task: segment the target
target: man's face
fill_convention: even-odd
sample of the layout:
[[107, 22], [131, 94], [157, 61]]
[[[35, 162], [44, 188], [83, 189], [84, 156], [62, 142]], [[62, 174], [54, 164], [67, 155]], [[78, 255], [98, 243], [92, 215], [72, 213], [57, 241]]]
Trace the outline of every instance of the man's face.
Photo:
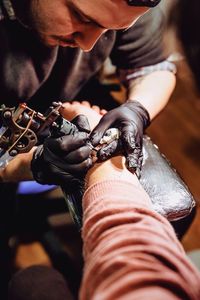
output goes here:
[[125, 0], [32, 0], [30, 13], [31, 25], [37, 32], [44, 43], [50, 46], [54, 46], [59, 45], [65, 47], [79, 47], [85, 51], [90, 51], [101, 35], [109, 29], [126, 29], [134, 23], [140, 15], [144, 14], [149, 9], [144, 7], [134, 7], [128, 6]]

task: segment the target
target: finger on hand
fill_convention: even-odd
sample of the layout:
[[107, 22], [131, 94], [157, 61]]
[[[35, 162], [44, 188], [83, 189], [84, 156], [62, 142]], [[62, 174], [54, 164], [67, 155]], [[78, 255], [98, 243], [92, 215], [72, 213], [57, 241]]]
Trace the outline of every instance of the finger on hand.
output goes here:
[[89, 168], [93, 165], [92, 158], [90, 157], [80, 163], [76, 164], [65, 164], [67, 165], [63, 166], [63, 170], [67, 170], [65, 171], [72, 174], [76, 174], [74, 175], [79, 176], [86, 173]]
[[118, 140], [115, 140], [110, 143], [111, 144], [106, 145], [100, 149], [97, 153], [97, 156], [99, 161], [104, 161], [108, 159], [115, 154], [116, 154], [118, 147]]
[[90, 105], [89, 101], [83, 100], [85, 101], [81, 101], [81, 104], [89, 108], [92, 106]]
[[100, 113], [102, 116], [106, 114], [107, 112], [107, 110], [103, 109], [102, 110], [101, 108]]
[[121, 129], [121, 139], [123, 147], [124, 150], [126, 154], [130, 154], [134, 152], [134, 149], [139, 145], [136, 145], [136, 141], [134, 129], [132, 126], [126, 126]]
[[131, 173], [135, 173], [138, 168], [140, 171], [141, 163], [141, 149], [139, 148], [135, 148], [133, 152], [134, 153], [128, 154], [127, 153], [126, 160], [126, 165], [128, 169]]
[[92, 107], [91, 108], [96, 112], [99, 114], [100, 112], [100, 107], [96, 105], [92, 105]]
[[80, 102], [76, 100], [75, 100], [70, 103], [73, 105], [80, 105]]
[[90, 140], [93, 146], [97, 146], [99, 144], [100, 140], [103, 136], [107, 129], [112, 125], [113, 121], [111, 118], [109, 118], [108, 114], [105, 114], [101, 119], [99, 123], [97, 125], [93, 130], [91, 134], [90, 135]]
[[85, 145], [88, 139], [88, 135], [86, 133], [80, 132], [82, 133], [77, 133], [74, 135], [66, 135], [61, 137], [57, 139], [50, 138], [45, 141], [44, 145], [51, 151], [58, 155], [62, 155], [61, 156], [65, 155], [74, 150], [77, 149], [82, 146]]
[[87, 133], [90, 133], [91, 130], [90, 125], [88, 119], [85, 115], [81, 114], [77, 116], [71, 121], [71, 122], [76, 125], [79, 130]]
[[71, 164], [77, 164], [82, 162], [89, 158], [92, 151], [90, 147], [86, 145], [84, 146], [79, 148], [73, 151], [66, 155], [63, 159], [67, 162]]

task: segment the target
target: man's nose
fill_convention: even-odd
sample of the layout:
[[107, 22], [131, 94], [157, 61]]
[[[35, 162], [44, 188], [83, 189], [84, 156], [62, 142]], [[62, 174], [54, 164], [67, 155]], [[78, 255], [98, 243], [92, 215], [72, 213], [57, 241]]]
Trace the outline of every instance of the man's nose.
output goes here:
[[77, 45], [84, 51], [90, 51], [94, 46], [97, 41], [103, 33], [107, 31], [106, 29], [98, 27], [99, 26], [86, 26], [85, 29], [79, 32], [76, 32], [74, 35], [74, 39]]

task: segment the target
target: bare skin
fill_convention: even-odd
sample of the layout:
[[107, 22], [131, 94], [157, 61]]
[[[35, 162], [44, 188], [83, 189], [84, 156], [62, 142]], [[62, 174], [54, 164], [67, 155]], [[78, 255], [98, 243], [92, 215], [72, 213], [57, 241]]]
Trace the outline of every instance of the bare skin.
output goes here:
[[[86, 176], [86, 187], [90, 186], [90, 185], [94, 184], [100, 180], [102, 180], [102, 176], [106, 174], [109, 179], [119, 178], [133, 182], [138, 185], [140, 185], [137, 177], [127, 170], [125, 163], [125, 158], [121, 156], [117, 156], [110, 159], [102, 163], [96, 163], [88, 172]], [[104, 111], [97, 106], [90, 106], [89, 102], [85, 101], [81, 102], [82, 103], [75, 101], [71, 103], [65, 103], [64, 106], [63, 116], [69, 120], [71, 120], [78, 115], [82, 114], [86, 115], [89, 121], [92, 130], [94, 128], [101, 118]]]
[[[35, 147], [30, 150], [30, 152], [22, 154], [17, 155], [17, 157], [10, 161], [6, 168], [0, 171], [0, 178], [5, 182], [17, 182], [27, 180], [33, 180], [30, 164]], [[64, 108], [62, 113], [64, 118], [71, 121], [75, 117], [80, 114], [84, 114], [88, 116], [91, 129], [93, 129], [99, 121], [102, 115], [106, 113], [107, 110], [101, 109], [97, 106], [90, 106], [89, 102], [83, 101], [82, 103], [75, 101], [71, 104], [67, 102], [63, 104]]]
[[[139, 183], [137, 177], [129, 172], [125, 166], [125, 161], [123, 157], [117, 156], [105, 162], [97, 164], [90, 169], [87, 174], [86, 179], [86, 187], [94, 184], [100, 180], [106, 175], [108, 179], [118, 179], [127, 180], [139, 186]], [[15, 259], [15, 267], [18, 269], [23, 269], [35, 265], [40, 265], [51, 266], [51, 261], [42, 245], [36, 241], [35, 242], [26, 244], [21, 243], [18, 247], [16, 252]], [[63, 116], [69, 120], [71, 120], [75, 117], [80, 114], [86, 115], [90, 123], [91, 129], [93, 129], [106, 111], [101, 109], [97, 106], [92, 106], [86, 101], [81, 102], [75, 101], [73, 102], [64, 104]]]
[[[84, 51], [88, 51], [92, 49], [97, 41], [103, 33], [110, 29], [121, 30], [126, 29], [135, 23], [138, 18], [147, 12], [150, 8], [144, 7], [128, 6], [125, 0], [42, 0], [11, 0], [13, 4], [18, 20], [31, 31], [30, 33], [34, 32], [45, 44], [51, 47], [57, 46], [68, 47], [79, 47]], [[168, 71], [157, 71], [146, 76], [136, 84], [130, 84], [127, 93], [127, 99], [140, 102], [148, 110], [151, 120], [164, 108], [175, 86], [175, 75]], [[12, 172], [12, 166], [9, 167], [9, 172], [0, 173], [0, 177], [4, 181], [17, 181], [32, 178], [31, 172], [24, 178], [20, 176], [28, 173], [24, 172], [18, 175], [15, 164], [14, 175]], [[31, 170], [27, 159], [27, 169]], [[30, 154], [30, 161], [32, 156]]]
[[102, 115], [106, 113], [106, 110], [101, 110], [97, 105], [91, 106], [89, 102], [85, 101], [82, 102], [74, 101], [71, 103], [67, 102], [63, 104], [64, 109], [62, 111], [62, 116], [66, 119], [70, 121], [78, 115], [82, 114], [87, 115], [91, 130], [94, 128], [101, 118]]
[[[23, 269], [34, 265], [38, 265], [51, 266], [52, 264], [50, 259], [40, 242], [34, 241], [33, 243], [23, 244], [25, 243], [20, 243], [17, 248], [15, 256], [14, 264], [17, 269]], [[98, 121], [100, 120], [102, 111], [104, 114], [104, 110], [102, 110], [97, 106], [90, 106], [89, 102], [85, 101], [81, 103], [75, 100], [72, 104], [68, 103], [64, 104], [63, 116], [69, 120], [71, 120], [79, 114], [83, 114], [87, 116], [90, 124], [91, 128], [95, 127]], [[12, 161], [20, 168], [20, 160], [16, 159]], [[25, 170], [22, 170], [22, 174], [23, 172]]]
[[131, 7], [127, 5], [126, 1], [122, 0], [91, 0], [31, 0], [27, 2], [26, 0], [12, 0], [19, 21], [26, 27], [36, 32], [39, 37], [47, 46], [78, 47], [85, 51], [91, 50], [101, 35], [110, 29], [125, 29], [132, 25], [138, 18], [149, 9], [145, 7]]

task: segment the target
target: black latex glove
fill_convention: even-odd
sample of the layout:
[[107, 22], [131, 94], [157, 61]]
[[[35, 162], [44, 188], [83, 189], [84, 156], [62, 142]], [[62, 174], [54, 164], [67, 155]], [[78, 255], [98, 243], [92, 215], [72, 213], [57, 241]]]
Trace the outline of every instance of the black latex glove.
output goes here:
[[139, 176], [140, 171], [142, 163], [143, 154], [142, 153], [142, 147], [143, 133], [145, 128], [150, 124], [150, 120], [149, 115], [145, 108], [138, 102], [130, 100], [123, 104], [119, 107], [112, 110], [103, 116], [99, 123], [94, 129], [90, 136], [90, 140], [93, 146], [97, 146], [100, 140], [104, 134], [106, 130], [112, 127], [118, 128], [120, 131], [120, 138], [118, 142], [115, 141], [104, 147], [97, 153], [99, 160], [103, 161], [107, 159], [113, 155], [120, 152], [126, 157], [126, 165], [129, 170], [133, 173], [135, 172]]
[[[78, 186], [82, 185], [82, 181], [87, 170], [92, 165], [92, 161], [90, 157], [91, 149], [87, 144], [88, 136], [87, 132], [81, 132], [77, 129], [72, 133], [71, 131], [69, 135], [64, 135], [58, 138], [54, 138], [50, 137], [45, 140], [44, 144], [38, 147], [35, 152], [31, 163], [31, 167], [34, 179], [38, 182], [44, 184], [55, 184], [60, 185], [65, 187], [65, 191], [71, 193]], [[85, 116], [77, 116], [73, 121], [78, 128], [82, 130], [89, 132], [89, 124]], [[65, 130], [62, 132], [68, 132]]]

